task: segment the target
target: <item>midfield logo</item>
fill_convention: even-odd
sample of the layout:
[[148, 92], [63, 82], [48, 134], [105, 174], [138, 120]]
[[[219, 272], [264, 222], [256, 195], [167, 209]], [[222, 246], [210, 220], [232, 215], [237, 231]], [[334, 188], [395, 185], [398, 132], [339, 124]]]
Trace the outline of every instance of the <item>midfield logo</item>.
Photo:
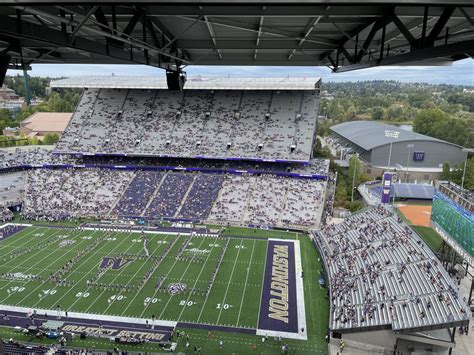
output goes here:
[[110, 268], [114, 270], [118, 270], [132, 261], [134, 260], [130, 258], [128, 258], [124, 259], [119, 257], [118, 258], [108, 257], [103, 257], [101, 263], [99, 267], [99, 269], [103, 269]]
[[173, 283], [169, 285], [167, 289], [170, 295], [175, 295], [184, 292], [186, 289], [187, 285], [182, 283]]

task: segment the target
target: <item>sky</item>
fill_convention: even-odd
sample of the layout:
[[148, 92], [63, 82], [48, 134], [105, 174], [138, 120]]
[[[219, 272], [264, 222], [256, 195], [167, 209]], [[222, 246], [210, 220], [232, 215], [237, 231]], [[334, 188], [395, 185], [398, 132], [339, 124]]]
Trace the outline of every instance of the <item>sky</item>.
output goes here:
[[[206, 76], [236, 76], [245, 77], [288, 76], [296, 77], [300, 76], [313, 77], [321, 77], [324, 82], [334, 82], [376, 80], [395, 80], [405, 82], [419, 82], [437, 84], [474, 85], [474, 59], [465, 59], [453, 63], [451, 66], [438, 66], [434, 67], [424, 66], [398, 66], [376, 67], [343, 73], [332, 73], [328, 67], [267, 67], [245, 66], [199, 66], [187, 67], [185, 70], [189, 76], [201, 75]], [[165, 75], [162, 69], [140, 65], [119, 65], [69, 64], [34, 64], [29, 74], [33, 76], [65, 77], [91, 75], [125, 75], [140, 76]], [[22, 72], [9, 70], [7, 75], [15, 75]]]

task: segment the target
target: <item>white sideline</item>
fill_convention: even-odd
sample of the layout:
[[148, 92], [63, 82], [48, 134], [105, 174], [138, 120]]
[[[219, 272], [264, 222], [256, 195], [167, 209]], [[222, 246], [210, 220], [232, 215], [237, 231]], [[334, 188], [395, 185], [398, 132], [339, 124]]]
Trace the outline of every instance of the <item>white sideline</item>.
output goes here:
[[[256, 335], [262, 336], [277, 337], [302, 340], [308, 340], [307, 334], [304, 293], [302, 273], [301, 256], [300, 244], [299, 240], [285, 240], [283, 241], [288, 242], [292, 241], [294, 245], [295, 268], [296, 296], [298, 326], [298, 333], [276, 331], [261, 329], [256, 329]], [[270, 238], [267, 240], [280, 241], [282, 239]], [[304, 328], [304, 332], [300, 330]]]
[[7, 223], [1, 226], [0, 227], [0, 228], [4, 228], [8, 226], [22, 226], [29, 227], [34, 225], [32, 224], [16, 223]]
[[[198, 236], [210, 237], [214, 237], [217, 235], [215, 234], [211, 234], [191, 232], [191, 233], [187, 232], [183, 232], [161, 231], [156, 231], [143, 229], [143, 233], [148, 234], [153, 234], [176, 235], [190, 235], [192, 234]], [[138, 233], [142, 234], [142, 230], [138, 229], [134, 229], [130, 230], [123, 228], [106, 227], [100, 226], [102, 227], [85, 227], [81, 229], [96, 231], [94, 230], [107, 231], [119, 232]]]
[[[68, 318], [75, 318], [88, 320], [105, 321], [118, 322], [131, 324], [135, 324], [146, 325], [148, 320], [149, 325], [172, 327], [172, 328], [176, 327], [177, 323], [176, 321], [172, 321], [160, 320], [155, 319], [153, 323], [150, 319], [144, 318], [140, 318], [117, 316], [104, 315], [98, 314], [89, 313], [69, 312], [68, 310]], [[58, 314], [58, 310], [48, 310], [36, 308], [22, 307], [4, 305], [0, 305], [0, 311], [9, 311], [25, 313], [25, 314], [32, 313], [34, 309], [40, 316], [46, 313], [52, 318], [56, 318]], [[60, 313], [64, 318], [64, 310]]]

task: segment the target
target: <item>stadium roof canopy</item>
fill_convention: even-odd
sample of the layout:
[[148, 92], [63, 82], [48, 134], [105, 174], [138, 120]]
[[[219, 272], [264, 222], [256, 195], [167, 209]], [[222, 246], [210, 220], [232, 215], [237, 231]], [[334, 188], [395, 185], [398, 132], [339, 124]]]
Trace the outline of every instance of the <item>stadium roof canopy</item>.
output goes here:
[[474, 3], [470, 0], [404, 0], [392, 1], [370, 0], [225, 0], [173, 0], [142, 0], [138, 1], [108, 0], [2, 0], [0, 11], [0, 64], [8, 64], [11, 69], [29, 68], [32, 63], [120, 63], [144, 64], [171, 70], [181, 69], [191, 65], [265, 65], [304, 66], [327, 65], [337, 72], [381, 65], [405, 64], [442, 65], [467, 57], [474, 57]]
[[[261, 78], [250, 77], [246, 78], [226, 77], [189, 77], [186, 83], [186, 89], [217, 90], [314, 90], [316, 85], [320, 80], [320, 78], [287, 77]], [[80, 76], [52, 81], [50, 85], [53, 88], [107, 88], [130, 89], [168, 89], [166, 77], [114, 76]]]
[[[386, 124], [370, 121], [352, 121], [343, 123], [330, 127], [331, 130], [337, 134], [343, 137], [367, 151], [369, 151], [377, 147], [389, 144], [392, 142], [401, 142], [424, 141], [440, 142], [457, 146], [457, 145], [428, 136], [417, 133]], [[392, 132], [393, 131], [399, 132], [398, 138], [394, 139], [386, 136], [386, 131]]]

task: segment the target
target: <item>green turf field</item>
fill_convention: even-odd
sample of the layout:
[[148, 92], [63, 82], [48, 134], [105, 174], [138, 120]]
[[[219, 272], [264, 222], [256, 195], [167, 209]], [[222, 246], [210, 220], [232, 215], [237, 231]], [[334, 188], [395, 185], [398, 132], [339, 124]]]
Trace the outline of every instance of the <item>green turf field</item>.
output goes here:
[[[254, 307], [242, 307], [250, 298], [254, 299], [256, 294], [260, 294], [267, 241], [263, 239], [224, 238], [147, 234], [149, 258], [147, 256], [140, 233], [112, 232], [34, 227], [30, 227], [5, 240], [0, 247], [3, 262], [0, 266], [0, 304], [55, 310], [59, 304], [62, 311], [69, 311], [149, 318], [154, 315], [156, 319], [248, 327], [256, 327], [258, 312], [258, 302], [253, 302]], [[134, 259], [118, 269], [111, 267], [112, 262], [98, 275], [100, 265], [104, 257], [120, 257], [124, 260]], [[185, 284], [187, 290], [194, 290], [171, 296], [167, 289], [155, 289], [160, 278], [164, 287], [174, 283]], [[217, 267], [218, 272], [210, 292], [206, 292], [211, 275]], [[71, 267], [67, 266], [62, 274], [57, 273], [78, 254], [80, 255]], [[41, 280], [21, 280], [32, 275], [41, 276]], [[218, 258], [226, 244], [225, 256], [219, 265]], [[55, 281], [50, 280], [51, 274], [58, 277]], [[14, 274], [13, 278], [5, 276], [6, 273]]]
[[[301, 353], [327, 353], [327, 348], [324, 339], [328, 324], [328, 302], [325, 296], [326, 290], [319, 287], [317, 281], [321, 267], [318, 253], [307, 235], [293, 233], [264, 231], [238, 228], [229, 229], [224, 233], [235, 237], [209, 237], [180, 235], [147, 234], [146, 252], [141, 233], [109, 231], [99, 231], [31, 226], [0, 242], [0, 304], [31, 308], [55, 310], [59, 304], [62, 311], [136, 317], [149, 319], [153, 314], [155, 319], [250, 328], [257, 328], [264, 267], [268, 237], [300, 240], [302, 265], [305, 272], [304, 285], [308, 341], [290, 340], [284, 342]], [[224, 347], [237, 353], [245, 353], [256, 344], [267, 353], [279, 353], [281, 344], [272, 341], [262, 345], [258, 336], [215, 331], [216, 337], [205, 342], [207, 330], [183, 329], [206, 350], [218, 349], [218, 338], [224, 341]], [[134, 259], [117, 269], [113, 269], [111, 260], [103, 273], [98, 271], [104, 257], [117, 257]], [[166, 287], [172, 283], [180, 283], [196, 292], [187, 291], [171, 296]], [[214, 283], [208, 293], [207, 289], [213, 270], [217, 270]], [[24, 279], [33, 276], [41, 276], [40, 280]], [[155, 288], [159, 279], [164, 289]], [[51, 280], [51, 274], [58, 277], [58, 282]], [[75, 258], [73, 266], [66, 266], [68, 262]], [[222, 252], [224, 257], [219, 263], [219, 256]], [[178, 350], [185, 346], [178, 342]], [[247, 238], [252, 235], [259, 238]], [[64, 267], [64, 272], [57, 274]]]

